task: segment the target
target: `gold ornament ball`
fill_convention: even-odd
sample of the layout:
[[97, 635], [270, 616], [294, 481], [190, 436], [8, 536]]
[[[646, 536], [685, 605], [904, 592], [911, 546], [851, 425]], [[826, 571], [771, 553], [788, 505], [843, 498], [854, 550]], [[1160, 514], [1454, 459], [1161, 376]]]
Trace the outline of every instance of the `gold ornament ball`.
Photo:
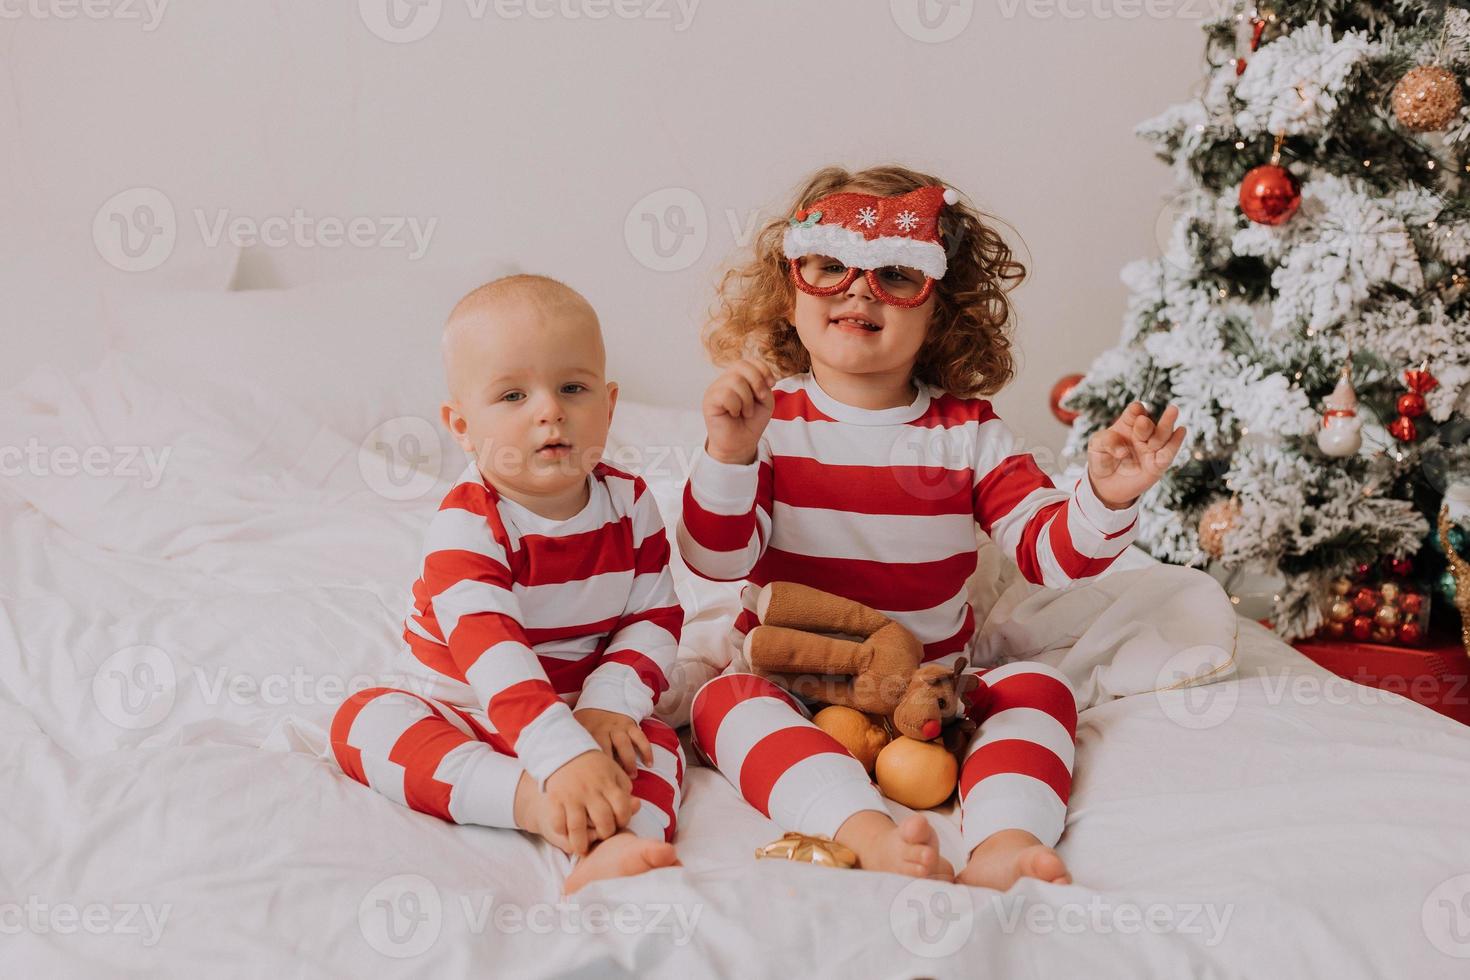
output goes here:
[[1379, 591], [1382, 600], [1386, 603], [1396, 603], [1400, 595], [1400, 589], [1399, 585], [1393, 582], [1385, 582], [1380, 586]]
[[1392, 99], [1395, 115], [1404, 127], [1413, 132], [1425, 132], [1443, 130], [1454, 120], [1462, 105], [1462, 91], [1458, 78], [1451, 72], [1440, 65], [1427, 65], [1414, 68], [1407, 73], [1394, 89]]
[[1201, 549], [1218, 560], [1225, 552], [1225, 540], [1240, 515], [1240, 505], [1233, 499], [1225, 499], [1210, 505], [1203, 513], [1198, 528], [1198, 536]]
[[1333, 600], [1329, 608], [1329, 617], [1331, 621], [1340, 623], [1350, 620], [1354, 613], [1354, 608], [1351, 602], [1344, 598], [1338, 598]]
[[1340, 622], [1327, 622], [1322, 629], [1322, 635], [1334, 639], [1341, 639], [1345, 637], [1346, 631], [1345, 623]]
[[1397, 606], [1386, 604], [1379, 607], [1375, 614], [1375, 621], [1379, 626], [1386, 627], [1393, 627], [1397, 625], [1400, 619], [1400, 611]]
[[1352, 590], [1353, 584], [1350, 578], [1343, 576], [1334, 580], [1331, 584], [1331, 593], [1338, 596], [1347, 596]]

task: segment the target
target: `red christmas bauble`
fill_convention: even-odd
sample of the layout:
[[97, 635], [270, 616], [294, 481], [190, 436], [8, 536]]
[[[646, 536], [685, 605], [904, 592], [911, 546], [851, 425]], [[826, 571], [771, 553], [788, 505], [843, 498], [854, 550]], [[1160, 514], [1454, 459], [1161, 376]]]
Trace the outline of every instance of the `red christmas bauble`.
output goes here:
[[1413, 617], [1417, 617], [1423, 609], [1423, 596], [1415, 592], [1406, 592], [1400, 598], [1399, 604], [1406, 616]]
[[1404, 372], [1405, 383], [1412, 391], [1422, 394], [1428, 393], [1438, 386], [1439, 382], [1432, 373], [1425, 369], [1409, 369]]
[[1251, 221], [1269, 225], [1279, 225], [1287, 221], [1297, 210], [1301, 202], [1301, 185], [1297, 178], [1284, 168], [1275, 164], [1266, 164], [1253, 169], [1246, 174], [1240, 187], [1239, 198], [1241, 209]]
[[1373, 565], [1368, 562], [1359, 562], [1354, 569], [1354, 578], [1360, 580], [1365, 578], [1373, 571]]
[[1390, 558], [1386, 560], [1386, 566], [1388, 570], [1393, 576], [1401, 578], [1407, 578], [1413, 574], [1413, 563], [1411, 559], [1406, 557], [1400, 558]]
[[1065, 425], [1072, 425], [1079, 413], [1062, 408], [1060, 403], [1068, 396], [1083, 378], [1084, 374], [1070, 374], [1062, 377], [1053, 385], [1049, 397], [1049, 406], [1052, 413], [1057, 419]]
[[1427, 404], [1423, 395], [1412, 391], [1399, 396], [1397, 403], [1397, 409], [1400, 414], [1413, 419], [1424, 415], [1427, 410]]
[[1415, 441], [1418, 437], [1417, 428], [1412, 419], [1407, 416], [1401, 415], [1388, 425], [1388, 431], [1399, 441], [1407, 443]]
[[1354, 638], [1358, 640], [1367, 640], [1370, 636], [1374, 626], [1372, 618], [1367, 616], [1359, 616], [1354, 618], [1351, 624], [1351, 633]]
[[1366, 587], [1359, 590], [1353, 600], [1353, 606], [1359, 613], [1368, 613], [1374, 611], [1379, 605], [1379, 596], [1376, 590]]
[[1400, 624], [1397, 630], [1397, 637], [1401, 643], [1411, 645], [1418, 645], [1423, 639], [1423, 630], [1417, 622], [1410, 621]]

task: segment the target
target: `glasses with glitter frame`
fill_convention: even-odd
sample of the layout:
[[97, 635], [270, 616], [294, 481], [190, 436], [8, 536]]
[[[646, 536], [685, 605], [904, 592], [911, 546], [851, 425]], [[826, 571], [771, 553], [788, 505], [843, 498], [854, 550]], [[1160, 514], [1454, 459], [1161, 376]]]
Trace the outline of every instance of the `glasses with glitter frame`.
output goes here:
[[932, 293], [936, 280], [917, 269], [900, 266], [888, 266], [866, 269], [848, 265], [832, 256], [814, 254], [789, 259], [790, 276], [795, 287], [810, 295], [826, 297], [844, 292], [862, 275], [875, 298], [888, 305], [901, 308], [914, 308], [923, 304]]

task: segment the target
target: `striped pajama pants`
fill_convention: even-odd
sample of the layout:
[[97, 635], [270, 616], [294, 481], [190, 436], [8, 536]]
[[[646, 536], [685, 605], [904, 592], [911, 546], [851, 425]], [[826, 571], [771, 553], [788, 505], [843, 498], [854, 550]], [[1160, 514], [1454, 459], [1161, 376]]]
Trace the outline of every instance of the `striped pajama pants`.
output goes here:
[[[785, 830], [832, 837], [845, 820], [861, 810], [887, 811], [881, 795], [862, 766], [838, 742], [810, 722], [811, 708], [767, 679], [751, 673], [730, 673], [714, 678], [699, 688], [690, 711], [695, 745], [751, 805]], [[986, 716], [967, 747], [958, 783], [965, 855], [990, 835], [1005, 828], [1026, 830], [1051, 847], [1062, 835], [1071, 783], [1077, 715], [1073, 692], [1061, 674], [1043, 663], [1016, 662], [978, 672], [990, 689]]]
[[[484, 713], [392, 688], [370, 688], [351, 695], [338, 709], [331, 724], [330, 741], [333, 756], [344, 773], [400, 804], [452, 823], [515, 829], [513, 803], [523, 767], [506, 742], [492, 730]], [[626, 828], [642, 838], [673, 841], [684, 773], [684, 757], [675, 731], [651, 716], [639, 726], [652, 744], [653, 764], [646, 767], [640, 759], [631, 794], [643, 802]]]

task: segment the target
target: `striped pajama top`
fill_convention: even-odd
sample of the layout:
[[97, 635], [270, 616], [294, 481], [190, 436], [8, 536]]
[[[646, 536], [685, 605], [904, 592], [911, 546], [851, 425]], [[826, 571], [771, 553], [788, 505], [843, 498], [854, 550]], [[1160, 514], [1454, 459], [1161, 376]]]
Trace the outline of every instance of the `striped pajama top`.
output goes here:
[[[903, 623], [923, 643], [926, 662], [964, 653], [976, 630], [965, 582], [977, 567], [976, 524], [1013, 558], [1028, 582], [1059, 588], [1086, 581], [1105, 571], [1133, 539], [1138, 505], [1115, 511], [1101, 502], [1085, 475], [1069, 489], [1057, 489], [984, 398], [961, 398], [921, 384], [911, 405], [878, 410], [859, 409], [832, 399], [808, 373], [783, 379], [773, 386], [774, 411], [752, 464], [728, 465], [699, 452], [685, 488], [677, 540], [688, 568], [706, 578], [762, 585], [779, 580], [797, 582], [860, 601]], [[756, 624], [751, 588], [746, 589], [745, 611], [735, 620], [733, 638], [737, 640]]]
[[496, 493], [472, 462], [442, 502], [427, 531], [421, 575], [415, 583], [404, 632], [408, 673], [424, 695], [484, 713], [496, 738], [521, 759], [539, 785], [567, 760], [599, 746], [572, 714], [572, 706], [617, 711], [641, 722], [651, 714], [676, 658], [683, 617], [669, 566], [670, 548], [654, 499], [643, 480], [600, 461], [588, 477], [590, 498], [581, 512], [565, 520], [547, 519]]

